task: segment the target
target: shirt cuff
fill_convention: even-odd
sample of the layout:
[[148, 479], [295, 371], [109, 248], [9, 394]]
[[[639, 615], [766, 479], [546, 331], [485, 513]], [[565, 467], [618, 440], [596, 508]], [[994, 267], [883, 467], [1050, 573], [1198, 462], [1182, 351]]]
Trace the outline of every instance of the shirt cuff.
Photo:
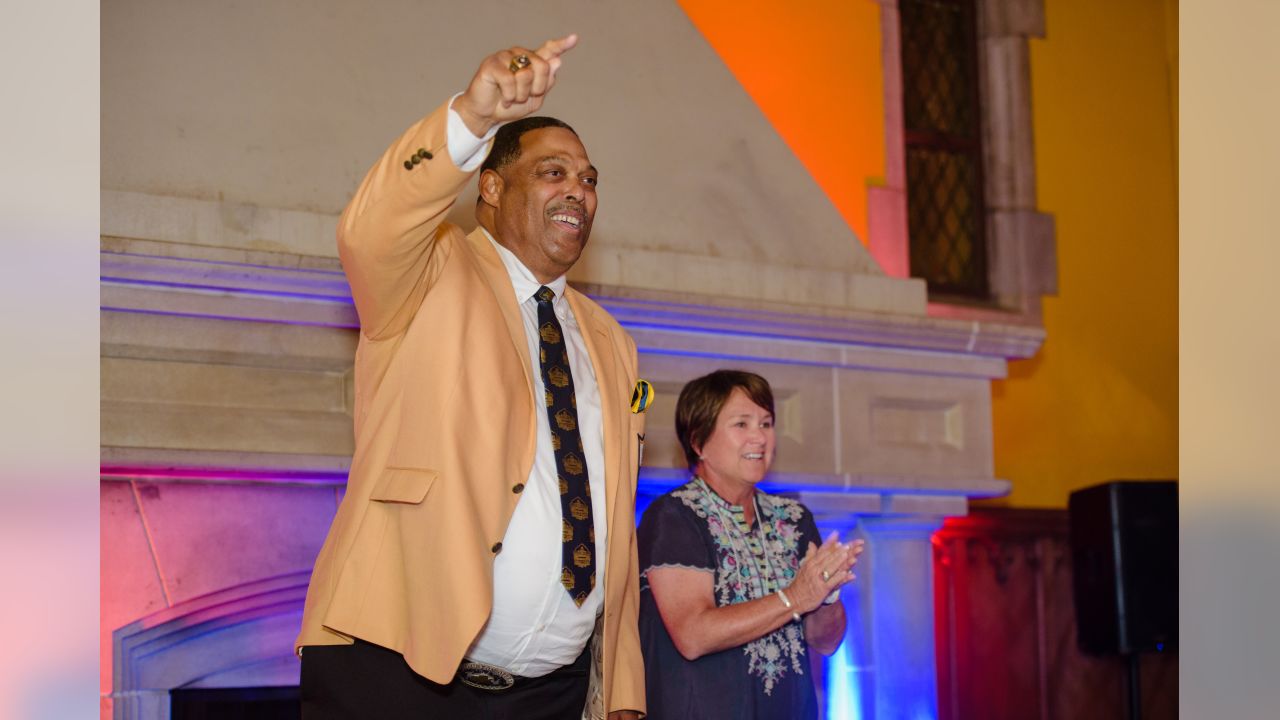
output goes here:
[[501, 125], [495, 125], [482, 137], [476, 137], [469, 129], [461, 117], [452, 107], [453, 101], [463, 93], [457, 93], [451, 99], [449, 104], [447, 130], [447, 145], [452, 162], [461, 170], [467, 172], [473, 171], [481, 165], [487, 154], [489, 143]]

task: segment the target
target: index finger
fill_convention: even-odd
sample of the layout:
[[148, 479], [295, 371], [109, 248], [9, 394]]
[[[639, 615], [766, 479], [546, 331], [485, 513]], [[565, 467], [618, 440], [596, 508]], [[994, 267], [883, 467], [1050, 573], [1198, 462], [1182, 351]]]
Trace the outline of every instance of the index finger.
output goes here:
[[578, 38], [577, 33], [572, 33], [562, 38], [548, 40], [534, 52], [544, 60], [549, 61], [558, 57], [573, 48], [577, 44]]

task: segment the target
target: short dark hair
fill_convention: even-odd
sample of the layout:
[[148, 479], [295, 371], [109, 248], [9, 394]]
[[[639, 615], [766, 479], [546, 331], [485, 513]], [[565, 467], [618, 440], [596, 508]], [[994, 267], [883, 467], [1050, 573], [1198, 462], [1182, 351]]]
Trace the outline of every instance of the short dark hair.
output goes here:
[[531, 131], [551, 127], [565, 128], [576, 136], [576, 131], [566, 123], [556, 118], [544, 116], [532, 116], [515, 121], [502, 126], [495, 135], [491, 149], [480, 169], [481, 174], [486, 170], [499, 171], [519, 159], [521, 151], [521, 139], [524, 134]]
[[718, 370], [686, 383], [679, 396], [675, 412], [676, 431], [690, 469], [695, 469], [699, 459], [698, 452], [694, 447], [703, 447], [714, 430], [717, 419], [725, 403], [735, 388], [741, 388], [754, 403], [774, 414], [774, 398], [768, 381], [759, 375], [741, 370]]

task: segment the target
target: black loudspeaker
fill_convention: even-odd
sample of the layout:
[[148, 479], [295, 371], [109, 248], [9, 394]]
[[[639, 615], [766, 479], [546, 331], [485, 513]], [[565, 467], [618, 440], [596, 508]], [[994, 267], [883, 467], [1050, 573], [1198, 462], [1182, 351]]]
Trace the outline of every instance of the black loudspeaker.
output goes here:
[[1106, 655], [1169, 651], [1177, 648], [1178, 626], [1178, 574], [1177, 483], [1173, 481], [1116, 481], [1072, 492], [1069, 501], [1070, 530], [1073, 564], [1073, 586], [1077, 623], [1077, 641], [1082, 651], [1095, 655]]

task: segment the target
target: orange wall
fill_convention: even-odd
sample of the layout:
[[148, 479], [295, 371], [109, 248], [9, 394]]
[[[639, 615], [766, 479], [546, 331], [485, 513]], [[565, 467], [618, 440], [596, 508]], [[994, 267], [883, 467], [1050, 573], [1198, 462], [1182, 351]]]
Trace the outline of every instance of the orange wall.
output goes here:
[[831, 200], [860, 240], [867, 242], [867, 183], [881, 183], [884, 175], [884, 123], [879, 8], [872, 0], [812, 0], [784, 3], [773, 0], [678, 0], [679, 4]]
[[[1009, 378], [992, 386], [996, 475], [1014, 481], [1012, 495], [995, 502], [1017, 506], [1064, 507], [1070, 490], [1116, 478], [1177, 477], [1177, 301], [1176, 102], [1177, 17], [1175, 0], [1046, 0], [1047, 39], [1032, 41], [1031, 65], [1039, 208], [1056, 216], [1060, 294], [1045, 300], [1044, 320], [1049, 339], [1036, 357], [1011, 364]], [[858, 236], [866, 241], [866, 186], [884, 175], [883, 95], [878, 5], [872, 0], [823, 0], [787, 4], [754, 0], [679, 0], [681, 6], [826, 192]]]
[[1177, 478], [1178, 381], [1178, 252], [1175, 111], [1173, 91], [1176, 87], [1176, 7], [1167, 0], [1046, 0], [1047, 38], [1031, 42], [1031, 65], [1039, 208], [1056, 218], [1059, 273], [1059, 295], [1045, 299], [1044, 317], [1048, 339], [1036, 358], [1011, 364], [1009, 379], [993, 385], [996, 473], [1015, 482], [1008, 505], [1063, 507], [1071, 490], [1118, 478]]

